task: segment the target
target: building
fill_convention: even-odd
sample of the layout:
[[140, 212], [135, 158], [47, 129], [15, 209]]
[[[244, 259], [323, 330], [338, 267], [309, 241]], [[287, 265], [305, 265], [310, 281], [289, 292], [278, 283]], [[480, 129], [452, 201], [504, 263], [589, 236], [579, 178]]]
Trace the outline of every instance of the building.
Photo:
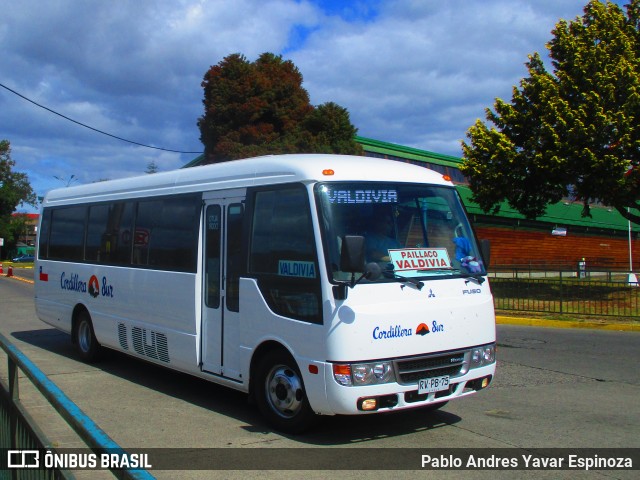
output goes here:
[[7, 252], [12, 254], [12, 256], [29, 255], [33, 255], [35, 251], [36, 238], [37, 232], [37, 227], [39, 219], [39, 214], [29, 213], [13, 213], [11, 217], [24, 219], [24, 227], [18, 236], [16, 247], [14, 252]]

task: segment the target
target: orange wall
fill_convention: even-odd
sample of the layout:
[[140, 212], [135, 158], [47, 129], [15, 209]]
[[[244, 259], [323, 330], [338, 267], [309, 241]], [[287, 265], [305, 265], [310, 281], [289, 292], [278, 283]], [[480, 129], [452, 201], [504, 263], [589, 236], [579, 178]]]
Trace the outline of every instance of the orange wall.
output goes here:
[[[585, 258], [588, 265], [605, 265], [614, 263], [618, 267], [622, 269], [628, 269], [629, 263], [629, 247], [628, 238], [597, 236], [574, 234], [569, 230], [567, 236], [553, 236], [550, 232], [544, 232], [506, 228], [476, 226], [476, 232], [479, 239], [489, 239], [491, 243], [491, 266], [518, 264], [562, 264], [573, 268], [581, 258]], [[640, 269], [640, 240], [632, 239], [632, 253], [634, 270]]]

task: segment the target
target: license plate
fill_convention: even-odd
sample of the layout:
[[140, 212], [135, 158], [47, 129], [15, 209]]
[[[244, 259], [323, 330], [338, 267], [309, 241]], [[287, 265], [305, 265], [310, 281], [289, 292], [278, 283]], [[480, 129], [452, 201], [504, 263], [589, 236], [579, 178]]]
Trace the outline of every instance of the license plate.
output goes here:
[[419, 380], [418, 390], [418, 394], [432, 393], [449, 389], [449, 375], [442, 376], [429, 378]]

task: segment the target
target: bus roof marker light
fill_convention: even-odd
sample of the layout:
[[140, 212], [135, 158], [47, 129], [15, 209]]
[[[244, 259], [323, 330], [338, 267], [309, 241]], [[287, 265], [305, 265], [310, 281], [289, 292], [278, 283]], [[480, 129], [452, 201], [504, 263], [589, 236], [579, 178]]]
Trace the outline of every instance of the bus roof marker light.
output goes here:
[[327, 176], [331, 176], [335, 174], [335, 171], [332, 169], [324, 169], [322, 172], [323, 175]]
[[442, 176], [442, 178], [446, 181], [450, 181], [452, 180], [450, 176], [445, 174], [445, 175]]

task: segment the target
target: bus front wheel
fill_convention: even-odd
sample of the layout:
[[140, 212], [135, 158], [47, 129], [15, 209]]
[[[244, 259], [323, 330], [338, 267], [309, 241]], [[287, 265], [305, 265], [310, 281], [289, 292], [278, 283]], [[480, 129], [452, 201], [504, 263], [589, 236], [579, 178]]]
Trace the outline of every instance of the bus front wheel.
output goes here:
[[78, 314], [76, 326], [74, 332], [74, 342], [81, 358], [86, 362], [94, 362], [100, 359], [101, 351], [101, 347], [95, 336], [91, 318], [87, 311], [83, 311]]
[[279, 350], [273, 350], [260, 359], [256, 372], [255, 392], [258, 408], [269, 423], [277, 429], [286, 433], [296, 434], [301, 433], [311, 427], [315, 422], [317, 417], [311, 408], [307, 398], [301, 374], [293, 358], [286, 352]]

